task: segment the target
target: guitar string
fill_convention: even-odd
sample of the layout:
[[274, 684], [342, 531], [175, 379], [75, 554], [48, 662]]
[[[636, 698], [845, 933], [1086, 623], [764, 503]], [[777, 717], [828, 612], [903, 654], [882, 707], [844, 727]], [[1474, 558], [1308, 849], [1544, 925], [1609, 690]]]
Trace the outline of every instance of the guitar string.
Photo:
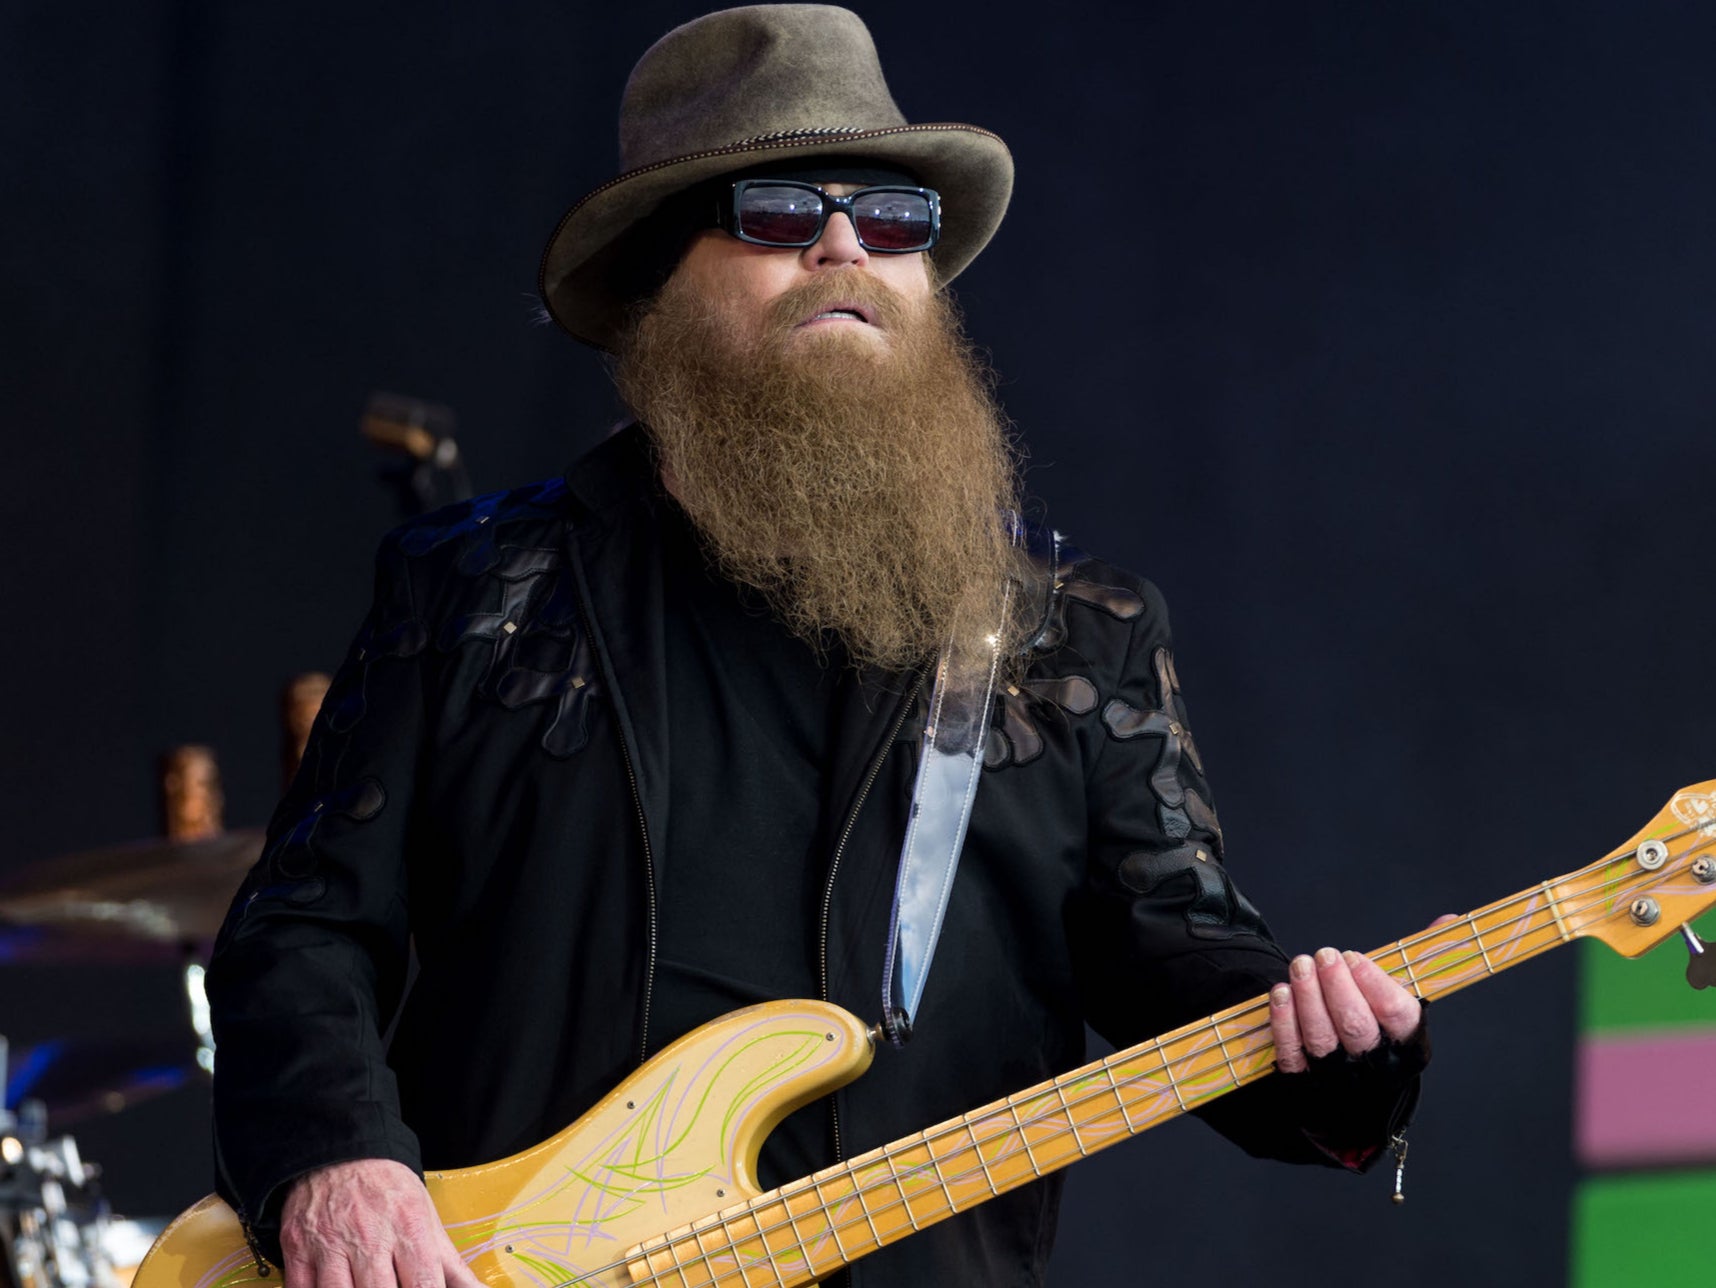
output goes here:
[[[945, 1189], [946, 1179], [940, 1172], [941, 1159], [936, 1158], [933, 1149], [927, 1149], [931, 1144], [960, 1133], [970, 1138], [971, 1144], [962, 1144], [947, 1157], [955, 1157], [968, 1151], [974, 1153], [980, 1166], [982, 1162], [981, 1148], [985, 1145], [1016, 1136], [1022, 1137], [1023, 1129], [1028, 1126], [1044, 1125], [1061, 1116], [1060, 1111], [1020, 1120], [1014, 1115], [1017, 1125], [1015, 1129], [1010, 1129], [984, 1139], [978, 1139], [969, 1120], [964, 1120], [934, 1135], [925, 1132], [920, 1139], [904, 1147], [899, 1154], [924, 1145], [929, 1155], [930, 1165], [937, 1173]], [[1124, 1103], [1117, 1085], [1069, 1101], [1060, 1093], [1064, 1085], [1061, 1079], [1053, 1079], [1049, 1085], [1050, 1089], [1040, 1093], [1044, 1097], [1055, 1094], [1068, 1114], [1068, 1129], [1075, 1127], [1070, 1112], [1073, 1108], [1113, 1096], [1117, 1107], [1121, 1109], [1124, 1117]], [[830, 1216], [830, 1205], [825, 1201], [794, 1215], [787, 1209], [787, 1219], [770, 1226], [758, 1225], [755, 1237], [766, 1240], [767, 1235], [788, 1229], [802, 1249], [803, 1241], [798, 1235], [796, 1224], [811, 1216], [818, 1215]], [[759, 1196], [748, 1205], [757, 1211], [778, 1202], [785, 1208], [787, 1200], [817, 1186], [807, 1180], [788, 1187], [784, 1187], [765, 1196]], [[1470, 942], [1476, 942], [1480, 950], [1479, 954], [1470, 954], [1438, 964], [1438, 972], [1482, 961], [1488, 970], [1489, 964], [1483, 954], [1481, 935], [1474, 926], [1474, 933]], [[856, 1185], [852, 1191], [840, 1197], [837, 1202], [844, 1203], [879, 1190], [899, 1188], [896, 1184], [897, 1176], [891, 1175], [868, 1186]], [[1214, 1049], [1207, 1047], [1170, 1060], [1163, 1048], [1158, 1048], [1142, 1054], [1154, 1056], [1162, 1061], [1162, 1067], [1151, 1074], [1168, 1073], [1172, 1083], [1170, 1065]], [[1400, 940], [1394, 946], [1378, 951], [1384, 956], [1444, 933], [1445, 927], [1436, 927], [1411, 938]], [[700, 1262], [708, 1262], [713, 1255], [730, 1253], [731, 1249], [716, 1248], [712, 1253], [704, 1251], [698, 1242], [698, 1254], [687, 1261], [673, 1267], [672, 1273], [684, 1275], [681, 1269], [693, 1269]], [[1539, 889], [1518, 895], [1498, 903], [1489, 911], [1498, 912], [1523, 902], [1529, 903], [1544, 891]], [[1576, 916], [1613, 899], [1616, 893], [1614, 888], [1606, 895], [1599, 893], [1598, 897], [1565, 911]], [[1255, 1016], [1260, 1010], [1267, 1011], [1267, 1002], [1260, 1005], [1252, 1005], [1245, 1010], [1228, 1017], [1225, 1023], [1241, 1023]], [[1211, 1022], [1185, 1033], [1175, 1035], [1174, 1046], [1210, 1030], [1219, 1028], [1216, 1023]], [[1529, 911], [1521, 916], [1512, 918], [1490, 927], [1491, 934], [1542, 914]], [[715, 1227], [711, 1226], [702, 1231], [690, 1232], [655, 1248], [654, 1252], [673, 1251], [671, 1244], [689, 1239], [695, 1241], [697, 1235]], [[1227, 1040], [1237, 1044], [1245, 1039], [1266, 1031], [1267, 1024], [1244, 1030]], [[1273, 1043], [1267, 1041], [1258, 1045], [1241, 1048], [1237, 1057], [1241, 1060], [1269, 1048]], [[1547, 932], [1551, 941], [1562, 938], [1559, 927], [1546, 923], [1525, 933]], [[835, 1235], [836, 1246], [839, 1246], [838, 1234], [843, 1229], [856, 1228], [861, 1222], [851, 1222], [843, 1226], [830, 1219], [828, 1223], [828, 1232]], [[1626, 861], [1623, 856], [1603, 859], [1574, 874], [1576, 876], [1592, 872], [1611, 862]], [[895, 1205], [910, 1208], [910, 1200], [904, 1197], [902, 1189], [902, 1197], [870, 1210], [878, 1213], [885, 1212]], [[1641, 880], [1648, 885], [1655, 874], [1642, 870], [1643, 874], [1631, 873], [1628, 880]], [[1098, 1062], [1112, 1080], [1112, 1072], [1116, 1059]], [[891, 1162], [897, 1155], [886, 1151], [873, 1162]], [[1664, 839], [1675, 840], [1699, 829], [1690, 827], [1684, 832], [1673, 834]], [[1675, 858], [1683, 858], [1701, 846], [1695, 845]], [[956, 1209], [950, 1198], [948, 1209], [950, 1213]], [[1242, 1079], [1234, 1078], [1233, 1086], [1242, 1085]], [[1056, 1135], [1065, 1135], [1065, 1130], [1056, 1128]], [[735, 1268], [742, 1276], [744, 1267], [739, 1266]], [[846, 1169], [847, 1175], [853, 1175], [851, 1167]], [[1218, 1043], [1224, 1043], [1217, 1032]], [[1533, 946], [1533, 956], [1539, 946]], [[1548, 941], [1540, 947], [1551, 946]], [[1233, 1057], [1226, 1056], [1230, 1064]]]
[[[758, 1239], [767, 1249], [767, 1236], [786, 1230], [792, 1234], [794, 1242], [804, 1249], [795, 1225], [811, 1216], [821, 1215], [827, 1219], [827, 1234], [833, 1234], [838, 1248], [838, 1232], [857, 1229], [868, 1222], [872, 1216], [887, 1213], [897, 1206], [910, 1210], [912, 1200], [905, 1196], [900, 1176], [890, 1166], [897, 1153], [885, 1147], [880, 1153], [846, 1161], [837, 1173], [819, 1182], [808, 1178], [752, 1198], [744, 1205], [754, 1213], [779, 1203], [785, 1210], [788, 1200], [843, 1176], [853, 1180], [853, 1188], [831, 1201], [825, 1199], [797, 1214], [788, 1209], [786, 1219], [767, 1226], [755, 1221], [756, 1231], [744, 1240]], [[709, 1288], [714, 1288], [736, 1275], [738, 1284], [749, 1285], [745, 1265], [737, 1263], [729, 1270], [716, 1271], [712, 1263], [714, 1256], [737, 1255], [737, 1241], [729, 1239], [727, 1246], [704, 1250], [696, 1236], [718, 1228], [724, 1230], [730, 1218], [699, 1230], [695, 1228], [653, 1246], [641, 1245], [638, 1256], [617, 1260], [583, 1273], [579, 1277], [554, 1284], [551, 1288], [576, 1288], [592, 1276], [627, 1267], [634, 1262], [665, 1252], [676, 1257], [676, 1264], [661, 1271], [652, 1271], [634, 1282], [642, 1284], [659, 1284], [672, 1277], [687, 1283], [686, 1272], [699, 1267], [710, 1276]], [[1025, 1128], [1033, 1126], [1049, 1126], [1057, 1117], [1067, 1116], [1068, 1129], [1053, 1128], [1057, 1136], [1064, 1136], [1072, 1125], [1072, 1109], [1111, 1098], [1126, 1119], [1119, 1086], [1112, 1083], [1113, 1070], [1126, 1053], [1117, 1051], [1112, 1057], [1092, 1063], [1110, 1076], [1110, 1086], [1069, 1100], [1058, 1094], [1055, 1112], [1020, 1119], [1014, 1114], [1015, 1125], [987, 1138], [978, 1139], [971, 1122], [964, 1118], [932, 1135], [927, 1131], [897, 1152], [901, 1154], [923, 1146], [929, 1156], [929, 1166], [939, 1174], [941, 1161], [930, 1146], [960, 1133], [967, 1135], [971, 1141], [948, 1155], [949, 1159], [969, 1151], [980, 1161], [982, 1146], [1009, 1139], [1025, 1140]], [[1169, 1045], [1176, 1046], [1210, 1032], [1216, 1032], [1218, 1044], [1225, 1041], [1237, 1044], [1269, 1031], [1268, 1023], [1255, 1024], [1226, 1040], [1219, 1037], [1219, 1025], [1241, 1023], [1251, 1020], [1260, 1013], [1268, 1014], [1267, 996], [1220, 1021], [1212, 1019], [1173, 1036]], [[1664, 875], [1660, 868], [1654, 871], [1640, 868], [1615, 881], [1606, 892], [1600, 891], [1583, 903], [1560, 910], [1563, 916], [1576, 916], [1615, 901], [1618, 896], [1652, 884]], [[1171, 1085], [1173, 1078], [1170, 1065], [1214, 1049], [1209, 1047], [1170, 1059], [1163, 1044], [1165, 1036], [1145, 1044], [1153, 1049], [1138, 1054], [1138, 1058], [1155, 1057], [1161, 1061], [1161, 1067], [1147, 1074], [1133, 1075], [1128, 1082], [1167, 1073]], [[1377, 951], [1383, 956], [1417, 945], [1444, 933], [1457, 923], [1449, 923], [1397, 941]], [[1488, 911], [1500, 912], [1523, 903], [1529, 903], [1546, 893], [1540, 886], [1497, 902]], [[856, 1169], [883, 1162], [890, 1163], [889, 1176], [866, 1185], [856, 1182]], [[858, 1199], [864, 1210], [863, 1219], [839, 1223], [834, 1219], [834, 1208]], [[1596, 872], [1607, 864], [1630, 861], [1624, 854], [1607, 857], [1574, 872], [1566, 880]], [[1483, 961], [1482, 951], [1438, 963], [1439, 972]], [[1529, 909], [1524, 913], [1491, 926], [1492, 933], [1533, 919], [1543, 914]], [[1525, 931], [1521, 940], [1540, 932], [1546, 932], [1551, 940], [1563, 939], [1560, 928], [1552, 921]], [[1239, 1048], [1236, 1058], [1242, 1060], [1273, 1047], [1272, 1038], [1261, 1043]], [[900, 1195], [873, 1208], [861, 1201], [884, 1190], [896, 1190]], [[696, 1254], [680, 1262], [673, 1246], [687, 1241], [696, 1248]], [[1709, 826], [1705, 823], [1661, 838], [1665, 843], [1673, 842]], [[1040, 1098], [1055, 1095], [1069, 1074], [1048, 1081], [1048, 1089], [1038, 1094]], [[1709, 837], [1678, 855], [1671, 854], [1668, 861], [1676, 861], [1711, 843], [1716, 837]], [[1008, 1097], [1002, 1102], [1009, 1111], [1014, 1108], [1013, 1097]], [[1085, 1072], [1090, 1066], [1072, 1072], [1087, 1077], [1097, 1076]], [[1475, 928], [1469, 942], [1478, 942], [1480, 934]], [[958, 1210], [949, 1202], [947, 1216]], [[1233, 1087], [1244, 1085], [1235, 1078]], [[1141, 1133], [1132, 1131], [1128, 1129], [1127, 1136]], [[811, 1259], [806, 1254], [807, 1269]], [[877, 1246], [886, 1246], [878, 1239]]]
[[[843, 1229], [855, 1229], [869, 1219], [871, 1212], [885, 1213], [895, 1206], [910, 1208], [910, 1200], [906, 1198], [891, 1165], [894, 1155], [886, 1150], [879, 1157], [865, 1161], [865, 1167], [874, 1162], [890, 1162], [890, 1176], [867, 1186], [855, 1184], [853, 1190], [841, 1196], [836, 1202], [845, 1203], [884, 1189], [901, 1189], [901, 1197], [874, 1209], [866, 1208], [863, 1221], [848, 1222], [843, 1226], [833, 1221], [830, 1204], [825, 1201], [795, 1216], [788, 1210], [787, 1219], [770, 1226], [764, 1226], [758, 1221], [755, 1237], [763, 1240], [766, 1249], [766, 1236], [790, 1228], [795, 1241], [802, 1249], [803, 1245], [794, 1225], [809, 1216], [820, 1214], [831, 1218], [828, 1223], [829, 1232], [835, 1234], [838, 1248], [838, 1232]], [[698, 1242], [696, 1255], [662, 1272], [652, 1272], [640, 1282], [660, 1283], [662, 1274], [677, 1276], [682, 1282], [686, 1280], [686, 1272], [696, 1268], [702, 1262], [704, 1271], [712, 1276], [711, 1285], [719, 1284], [731, 1274], [739, 1274], [741, 1282], [749, 1284], [744, 1264], [736, 1264], [731, 1271], [715, 1272], [710, 1262], [712, 1257], [736, 1252], [736, 1247], [730, 1243], [728, 1247], [704, 1250]], [[1024, 1139], [1024, 1127], [1045, 1125], [1060, 1114], [1046, 1114], [1021, 1120], [1014, 1113], [1016, 1127], [1002, 1132], [983, 1140], [976, 1140], [975, 1132], [966, 1131], [971, 1124], [966, 1119], [934, 1136], [926, 1132], [919, 1141], [915, 1141], [906, 1148], [913, 1149], [943, 1139], [957, 1131], [965, 1131], [972, 1137], [974, 1144], [955, 1151], [954, 1156], [969, 1149], [979, 1152], [983, 1145], [1015, 1137]], [[1602, 894], [1569, 910], [1574, 916], [1613, 900], [1618, 893], [1631, 893], [1620, 888], [1632, 884], [1650, 884], [1656, 873], [1640, 870], [1619, 881], [1607, 894]], [[779, 1203], [785, 1206], [787, 1200], [819, 1184], [807, 1180], [754, 1198], [746, 1205], [754, 1211], [759, 1211], [770, 1204]], [[695, 1230], [667, 1241], [652, 1249], [640, 1249], [640, 1255], [647, 1257], [665, 1251], [677, 1256], [673, 1245], [690, 1239], [695, 1242], [697, 1235], [717, 1227], [713, 1224], [701, 1231]], [[1123, 1106], [1117, 1085], [1111, 1090], [1107, 1089], [1066, 1102], [1064, 1096], [1060, 1097], [1067, 1110], [1114, 1095], [1117, 1108]], [[1381, 951], [1386, 955], [1400, 947], [1419, 943], [1442, 932], [1444, 928], [1439, 927], [1419, 934]], [[1521, 902], [1528, 902], [1543, 892], [1539, 890], [1527, 892], [1496, 904], [1492, 911], [1499, 911]], [[1260, 1006], [1255, 1004], [1227, 1019], [1229, 1023], [1241, 1022], [1257, 1014], [1259, 1010], [1267, 1010], [1267, 1004]], [[1142, 1054], [1155, 1056], [1163, 1061], [1162, 1068], [1154, 1072], [1171, 1074], [1170, 1061], [1161, 1047], [1151, 1043], [1157, 1049]], [[1200, 1032], [1217, 1027], [1213, 1022], [1175, 1036], [1175, 1044], [1197, 1036]], [[588, 1274], [598, 1274], [625, 1266], [638, 1259], [634, 1257], [591, 1270]], [[1481, 956], [1469, 954], [1464, 958], [1443, 964], [1443, 969], [1472, 963], [1481, 960]], [[1601, 867], [1606, 863], [1625, 860], [1614, 858], [1607, 858], [1575, 873], [1574, 876], [1584, 875]], [[1235, 1042], [1266, 1031], [1267, 1025], [1260, 1025], [1236, 1035]], [[1267, 1041], [1257, 1046], [1247, 1047], [1239, 1053], [1242, 1059], [1267, 1048], [1272, 1044]], [[1536, 929], [1549, 933], [1551, 939], [1561, 938], [1559, 928], [1546, 923]], [[1112, 1056], [1109, 1060], [1098, 1062], [1105, 1072], [1112, 1074], [1112, 1068], [1119, 1060]], [[843, 1170], [847, 1176], [855, 1176], [855, 1166], [861, 1160], [850, 1160]], [[1525, 918], [1516, 918], [1492, 928], [1497, 930], [1531, 916], [1528, 912]], [[554, 1288], [574, 1288], [579, 1280], [570, 1280]], [[1692, 828], [1664, 839], [1673, 840], [1699, 829]], [[1050, 1086], [1058, 1091], [1062, 1084], [1062, 1079], [1053, 1079]], [[930, 1150], [930, 1160], [932, 1167], [940, 1162]], [[727, 1222], [720, 1222], [720, 1226], [724, 1229]], [[1686, 853], [1701, 847], [1693, 846]], [[954, 1210], [950, 1202], [949, 1213]], [[1013, 1108], [1009, 1097], [1008, 1107]]]
[[[726, 1222], [721, 1222], [705, 1227], [702, 1231], [695, 1230], [667, 1241], [653, 1249], [640, 1250], [645, 1257], [666, 1251], [675, 1256], [677, 1264], [660, 1272], [651, 1272], [640, 1282], [661, 1283], [663, 1275], [677, 1278], [680, 1282], [688, 1282], [687, 1272], [701, 1267], [704, 1273], [710, 1276], [711, 1288], [729, 1279], [731, 1275], [737, 1274], [741, 1283], [749, 1285], [746, 1265], [737, 1263], [729, 1270], [715, 1271], [711, 1259], [717, 1255], [737, 1255], [736, 1245], [730, 1241], [727, 1247], [705, 1250], [697, 1240], [698, 1235], [719, 1227], [725, 1231]], [[896, 1205], [910, 1210], [911, 1200], [904, 1195], [903, 1186], [898, 1185], [899, 1177], [892, 1166], [894, 1154], [885, 1150], [874, 1162], [888, 1162], [890, 1166], [890, 1176], [868, 1186], [856, 1185], [852, 1191], [840, 1197], [836, 1202], [845, 1203], [855, 1199], [861, 1200], [867, 1195], [883, 1189], [897, 1189], [901, 1196], [873, 1209], [866, 1206], [862, 1221], [854, 1221], [841, 1225], [833, 1220], [830, 1204], [825, 1201], [794, 1216], [788, 1209], [787, 1219], [770, 1226], [764, 1226], [758, 1221], [755, 1237], [763, 1241], [763, 1247], [767, 1249], [766, 1236], [784, 1229], [790, 1229], [794, 1241], [803, 1251], [804, 1243], [796, 1229], [796, 1223], [810, 1216], [820, 1214], [829, 1218], [827, 1232], [834, 1235], [837, 1249], [841, 1246], [837, 1235], [841, 1229], [855, 1229], [866, 1223], [873, 1225], [871, 1213], [885, 1213]], [[920, 1141], [913, 1142], [908, 1148], [915, 1149], [920, 1144], [927, 1146], [934, 1140], [943, 1139], [957, 1131], [965, 1131], [972, 1139], [972, 1145], [963, 1145], [949, 1157], [954, 1157], [971, 1149], [981, 1161], [981, 1149], [983, 1145], [1017, 1136], [1023, 1140], [1024, 1128], [1028, 1126], [1045, 1125], [1060, 1114], [1047, 1114], [1022, 1120], [1014, 1113], [1016, 1128], [999, 1133], [984, 1140], [978, 1140], [974, 1131], [967, 1130], [971, 1127], [969, 1120], [963, 1120], [954, 1127], [947, 1129], [933, 1137], [926, 1132]], [[746, 1205], [756, 1212], [773, 1203], [780, 1203], [784, 1208], [788, 1199], [816, 1187], [817, 1183], [806, 1181], [791, 1187], [784, 1187], [767, 1195], [758, 1196]], [[1124, 1113], [1124, 1101], [1120, 1098], [1118, 1085], [1111, 1088], [1067, 1102], [1064, 1095], [1059, 1097], [1068, 1112], [1075, 1107], [1113, 1095], [1117, 1107]], [[1576, 915], [1611, 901], [1617, 891], [1612, 887], [1610, 892], [1582, 904], [1571, 910]], [[697, 1253], [686, 1261], [679, 1261], [674, 1245], [689, 1239], [696, 1243]], [[1493, 911], [1498, 911], [1516, 903], [1533, 899], [1538, 891], [1531, 894], [1523, 894], [1497, 904]], [[1648, 885], [1654, 873], [1644, 872], [1642, 877], [1636, 872], [1616, 885], [1620, 886], [1639, 881]], [[1229, 1022], [1238, 1022], [1256, 1014], [1257, 1010], [1266, 1008], [1253, 1005], [1245, 1011], [1229, 1017]], [[1440, 932], [1440, 928], [1415, 936], [1410, 940], [1397, 941], [1397, 946], [1420, 942]], [[1172, 1078], [1168, 1059], [1159, 1046], [1155, 1051], [1147, 1052], [1163, 1060], [1162, 1068], [1156, 1072], [1168, 1072]], [[1271, 1042], [1265, 1042], [1257, 1046], [1245, 1048], [1240, 1054], [1242, 1059], [1270, 1047]], [[1264, 1032], [1267, 1026], [1257, 1026], [1236, 1036], [1234, 1042]], [[629, 1260], [612, 1263], [589, 1273], [600, 1273], [630, 1264]], [[1560, 937], [1559, 928], [1546, 924], [1536, 929], [1549, 933], [1552, 939]], [[1464, 965], [1480, 960], [1479, 956], [1469, 955], [1462, 960], [1448, 963], [1449, 966]], [[1605, 859], [1573, 875], [1582, 875], [1615, 860]], [[1112, 1067], [1116, 1061], [1112, 1058], [1108, 1061], [1097, 1062], [1112, 1076]], [[1195, 1036], [1198, 1030], [1176, 1036], [1176, 1043]], [[930, 1150], [930, 1165], [938, 1171], [940, 1162]], [[1051, 1086], [1058, 1092], [1062, 1084], [1060, 1078], [1051, 1081]], [[769, 1262], [769, 1267], [778, 1282], [782, 1279], [779, 1273]], [[579, 1281], [573, 1280], [556, 1288], [571, 1288]], [[948, 1214], [956, 1211], [950, 1196]], [[851, 1163], [846, 1170], [848, 1176], [853, 1174]], [[1202, 1029], [1214, 1028], [1213, 1024], [1198, 1026]], [[1667, 839], [1675, 839], [1689, 833], [1681, 833]], [[1058, 1136], [1065, 1134], [1061, 1129], [1055, 1129]], [[759, 1263], [751, 1263], [750, 1268], [754, 1270]], [[1068, 1122], [1070, 1126], [1072, 1120], [1069, 1112]], [[1390, 948], [1384, 952], [1392, 952], [1395, 948]], [[810, 1258], [806, 1256], [807, 1268]], [[945, 1178], [941, 1179], [945, 1189]]]

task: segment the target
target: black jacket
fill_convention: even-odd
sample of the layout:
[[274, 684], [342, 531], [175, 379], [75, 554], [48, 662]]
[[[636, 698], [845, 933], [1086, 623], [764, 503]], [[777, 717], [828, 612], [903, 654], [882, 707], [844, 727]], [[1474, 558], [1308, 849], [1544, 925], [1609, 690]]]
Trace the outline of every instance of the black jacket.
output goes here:
[[[663, 699], [663, 601], [652, 463], [635, 428], [612, 437], [558, 480], [474, 500], [399, 528], [379, 550], [375, 603], [329, 693], [298, 777], [274, 816], [266, 852], [238, 894], [208, 976], [219, 1055], [214, 1093], [219, 1189], [271, 1248], [284, 1182], [320, 1164], [379, 1156], [420, 1168], [460, 1167], [511, 1153], [562, 1129], [641, 1060], [656, 950], [656, 859], [648, 847], [666, 821], [665, 763], [674, 721]], [[1285, 976], [1285, 957], [1221, 867], [1221, 838], [1174, 675], [1164, 608], [1153, 586], [1039, 536], [1044, 618], [1025, 681], [1001, 698], [961, 868], [913, 1041], [834, 1098], [829, 1158], [858, 1153], [1079, 1064], [1086, 1018], [1114, 1043], [1131, 1043], [1259, 992]], [[893, 879], [922, 725], [920, 676], [865, 675], [841, 710], [825, 905], [819, 935], [825, 996], [870, 1021], [876, 1018]], [[1356, 1167], [1372, 1159], [1415, 1097], [1417, 1056], [1389, 1050], [1384, 1067], [1268, 1080], [1200, 1111], [1252, 1152]], [[858, 1263], [858, 1283], [1040, 1284], [1051, 1240], [1060, 1183], [1054, 1177], [983, 1205]], [[419, 965], [388, 1047], [412, 947]]]

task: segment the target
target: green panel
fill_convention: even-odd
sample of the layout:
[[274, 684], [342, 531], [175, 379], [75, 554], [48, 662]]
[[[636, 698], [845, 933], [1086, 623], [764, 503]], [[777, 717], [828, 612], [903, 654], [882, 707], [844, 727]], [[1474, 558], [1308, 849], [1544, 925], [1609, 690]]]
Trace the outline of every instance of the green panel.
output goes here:
[[[1640, 958], [1627, 959], [1594, 939], [1582, 944], [1581, 1029], [1586, 1036], [1605, 1030], [1695, 1025], [1716, 1026], [1716, 989], [1694, 990], [1684, 979], [1689, 954], [1679, 933]], [[1716, 944], [1716, 911], [1693, 923], [1703, 939]]]
[[1716, 1242], [1712, 1238], [1712, 1213], [1716, 1211], [1716, 1170], [1595, 1179], [1582, 1183], [1574, 1198], [1572, 1288], [1709, 1288], [1716, 1273]]

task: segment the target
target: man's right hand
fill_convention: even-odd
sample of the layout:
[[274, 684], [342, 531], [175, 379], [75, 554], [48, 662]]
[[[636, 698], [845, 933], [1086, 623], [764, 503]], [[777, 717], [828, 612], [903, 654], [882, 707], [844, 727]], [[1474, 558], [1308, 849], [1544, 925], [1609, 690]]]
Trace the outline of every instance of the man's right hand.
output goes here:
[[438, 1216], [422, 1181], [407, 1167], [393, 1160], [364, 1159], [336, 1164], [306, 1173], [291, 1184], [282, 1210], [281, 1231], [285, 1288], [482, 1288], [480, 1282], [459, 1257]]

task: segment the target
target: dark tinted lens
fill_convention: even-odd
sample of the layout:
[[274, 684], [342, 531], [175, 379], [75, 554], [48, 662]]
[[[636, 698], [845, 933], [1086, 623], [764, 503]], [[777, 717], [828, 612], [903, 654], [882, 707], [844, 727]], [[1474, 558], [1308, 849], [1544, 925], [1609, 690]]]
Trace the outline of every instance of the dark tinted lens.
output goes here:
[[931, 206], [928, 197], [917, 193], [878, 191], [856, 193], [855, 211], [857, 232], [862, 243], [871, 250], [906, 251], [922, 248], [930, 242], [932, 228]]
[[767, 243], [789, 245], [810, 243], [816, 236], [822, 209], [819, 193], [789, 186], [753, 185], [744, 189], [737, 197], [737, 217], [739, 230], [742, 235]]

